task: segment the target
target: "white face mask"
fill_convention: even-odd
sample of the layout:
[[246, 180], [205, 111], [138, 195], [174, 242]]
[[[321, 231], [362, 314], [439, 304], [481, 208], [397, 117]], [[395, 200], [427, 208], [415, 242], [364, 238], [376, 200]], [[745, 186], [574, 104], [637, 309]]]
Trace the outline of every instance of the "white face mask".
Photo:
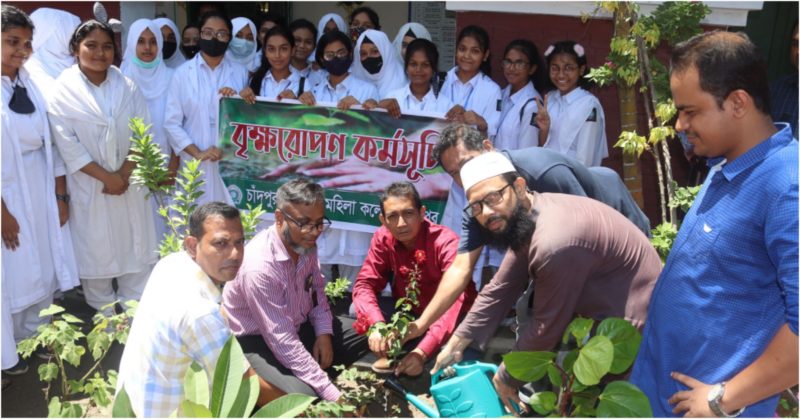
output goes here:
[[255, 41], [251, 41], [241, 38], [233, 38], [228, 46], [228, 49], [234, 56], [242, 58], [246, 57], [254, 51], [255, 45]]

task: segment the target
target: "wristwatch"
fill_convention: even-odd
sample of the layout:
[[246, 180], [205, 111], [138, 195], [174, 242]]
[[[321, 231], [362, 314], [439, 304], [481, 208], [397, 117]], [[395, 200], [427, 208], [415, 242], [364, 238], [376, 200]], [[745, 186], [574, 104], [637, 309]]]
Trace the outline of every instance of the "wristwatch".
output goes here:
[[70, 199], [70, 195], [68, 194], [56, 194], [56, 199], [59, 200], [63, 201], [67, 204], [69, 203]]
[[726, 382], [723, 381], [712, 386], [708, 393], [707, 398], [710, 410], [718, 417], [727, 418], [732, 418], [740, 416], [745, 409], [744, 407], [740, 409], [732, 414], [729, 414], [722, 409], [720, 405], [720, 402], [724, 394]]

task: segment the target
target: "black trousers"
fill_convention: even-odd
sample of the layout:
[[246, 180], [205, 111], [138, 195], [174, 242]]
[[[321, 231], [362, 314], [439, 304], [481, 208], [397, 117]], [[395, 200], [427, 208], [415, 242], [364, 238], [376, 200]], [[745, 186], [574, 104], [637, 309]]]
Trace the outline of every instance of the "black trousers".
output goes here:
[[[265, 380], [287, 393], [298, 393], [313, 396], [318, 396], [312, 387], [296, 377], [290, 369], [282, 365], [273, 354], [261, 335], [244, 335], [237, 338], [248, 361], [258, 375]], [[353, 330], [352, 326], [354, 319], [342, 316], [333, 316], [333, 330], [332, 342], [333, 350], [333, 363], [326, 371], [333, 380], [338, 374], [332, 366], [343, 364], [348, 367], [369, 352], [366, 336], [359, 335]], [[308, 321], [300, 327], [298, 335], [305, 348], [311, 353], [316, 339], [316, 335], [312, 324]]]

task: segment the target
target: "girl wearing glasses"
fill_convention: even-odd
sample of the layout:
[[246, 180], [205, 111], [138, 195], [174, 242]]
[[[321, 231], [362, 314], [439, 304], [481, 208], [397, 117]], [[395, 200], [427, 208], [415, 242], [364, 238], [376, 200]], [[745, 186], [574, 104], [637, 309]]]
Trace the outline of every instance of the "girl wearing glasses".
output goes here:
[[463, 28], [457, 37], [456, 66], [449, 71], [442, 86], [441, 91], [452, 103], [460, 105], [466, 110], [460, 118], [456, 119], [457, 115], [448, 112], [447, 117], [474, 126], [487, 138], [493, 139], [496, 134], [500, 113], [500, 88], [490, 77], [490, 65], [489, 36], [483, 28], [473, 25]]
[[373, 83], [377, 89], [380, 98], [385, 97], [392, 91], [404, 86], [407, 82], [402, 64], [386, 34], [378, 30], [368, 29], [359, 36], [355, 50], [355, 59], [351, 69], [355, 76]]
[[249, 104], [255, 103], [255, 92], [259, 92], [258, 96], [273, 100], [279, 100], [283, 98], [296, 99], [301, 77], [298, 73], [290, 71], [290, 61], [294, 51], [295, 45], [294, 39], [286, 28], [276, 26], [269, 30], [265, 37], [264, 56], [263, 54], [261, 65], [251, 78], [248, 86], [239, 95]]
[[235, 36], [231, 40], [226, 53], [226, 58], [245, 67], [249, 73], [256, 71], [261, 63], [261, 57], [258, 53], [255, 35], [256, 27], [254, 23], [249, 19], [245, 17], [237, 17], [232, 20], [232, 32]]
[[244, 67], [226, 59], [225, 52], [231, 39], [232, 22], [217, 12], [208, 12], [200, 19], [200, 53], [175, 71], [168, 95], [164, 125], [171, 145], [184, 163], [193, 159], [201, 160], [200, 168], [203, 172], [203, 196], [197, 201], [198, 205], [213, 201], [233, 203], [219, 173], [219, 161], [222, 157], [222, 150], [217, 146], [219, 95], [227, 97], [234, 95], [246, 86], [248, 73]]
[[336, 106], [341, 109], [348, 109], [352, 106], [363, 103], [369, 99], [375, 99], [379, 97], [377, 89], [372, 83], [350, 74], [349, 69], [352, 64], [353, 56], [353, 48], [347, 35], [338, 31], [332, 31], [322, 36], [316, 50], [316, 62], [329, 73], [327, 79], [321, 82], [311, 91], [304, 92], [298, 99], [303, 103], [309, 105], [314, 105], [318, 102], [324, 102]]
[[494, 140], [494, 148], [512, 150], [529, 147], [538, 146], [539, 132], [535, 120], [538, 110], [536, 99], [542, 100], [539, 91], [542, 87], [544, 67], [535, 44], [527, 40], [518, 39], [511, 42], [506, 46], [502, 63], [503, 73], [508, 85], [502, 90], [501, 103], [501, 111], [497, 134]]
[[606, 137], [604, 112], [598, 98], [586, 90], [592, 83], [584, 76], [588, 73], [587, 60], [583, 46], [573, 41], [560, 41], [548, 47], [545, 54], [550, 80], [555, 89], [546, 95], [544, 103], [538, 102], [539, 112], [536, 119], [540, 129], [539, 142], [543, 147], [552, 149], [577, 160], [588, 166], [600, 166], [602, 160], [608, 156], [608, 149]]
[[[48, 111], [54, 140], [65, 163], [70, 196], [71, 232], [81, 280], [87, 304], [98, 310], [116, 301], [138, 300], [157, 256], [156, 237], [153, 211], [144, 189], [131, 184], [130, 176], [136, 164], [128, 160], [131, 142], [130, 117], [143, 118], [146, 125], [151, 123], [146, 99], [134, 82], [112, 65], [117, 54], [113, 30], [104, 23], [91, 19], [75, 29], [70, 41], [70, 49], [77, 58], [77, 64], [65, 70], [58, 79]], [[116, 292], [111, 284], [115, 278], [118, 286]]]

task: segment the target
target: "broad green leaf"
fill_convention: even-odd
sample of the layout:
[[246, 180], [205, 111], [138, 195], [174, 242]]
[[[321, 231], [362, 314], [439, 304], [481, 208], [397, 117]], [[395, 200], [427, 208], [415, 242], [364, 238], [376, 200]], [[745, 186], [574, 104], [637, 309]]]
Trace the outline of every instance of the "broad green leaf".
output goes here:
[[40, 381], [44, 382], [48, 382], [53, 380], [57, 378], [59, 373], [58, 367], [53, 361], [48, 363], [39, 365], [37, 370], [39, 377]]
[[56, 418], [61, 417], [61, 403], [58, 397], [52, 397], [48, 405], [48, 418]]
[[84, 347], [75, 344], [70, 342], [65, 345], [64, 346], [61, 351], [61, 358], [66, 362], [76, 367], [79, 367], [81, 357], [86, 351]]
[[216, 417], [218, 416], [213, 416], [211, 411], [206, 407], [190, 401], [188, 400], [183, 400], [180, 405], [180, 414], [182, 417], [193, 418], [209, 418]]
[[[223, 348], [218, 359], [214, 373], [210, 409], [214, 417], [226, 417], [232, 406], [242, 382], [242, 360], [244, 357], [241, 348], [235, 338], [231, 336], [226, 343]], [[234, 361], [238, 358], [238, 362]]]
[[344, 120], [336, 118], [327, 117], [315, 114], [304, 114], [301, 118], [301, 123], [305, 125], [314, 126], [332, 126], [344, 124], [345, 122]]
[[548, 365], [551, 365], [556, 354], [549, 352], [512, 352], [503, 356], [503, 361], [508, 372], [511, 376], [521, 381], [530, 382], [539, 380], [546, 374]]
[[184, 377], [184, 391], [186, 399], [200, 405], [207, 406], [209, 405], [209, 385], [207, 373], [205, 371], [200, 365], [195, 362], [192, 362]]
[[579, 353], [577, 349], [574, 349], [567, 353], [562, 362], [562, 368], [569, 374], [573, 374], [574, 364], [578, 357]]
[[561, 371], [554, 365], [552, 364], [547, 366], [547, 374], [550, 382], [555, 389], [560, 389], [562, 384], [563, 377]]
[[535, 411], [541, 415], [546, 415], [555, 410], [555, 406], [557, 397], [555, 393], [548, 391], [543, 392], [538, 392], [533, 394], [530, 398], [530, 405]]
[[123, 386], [119, 393], [116, 395], [112, 409], [112, 417], [117, 418], [134, 418], [135, 414], [132, 408], [129, 396]]
[[109, 348], [112, 342], [109, 334], [102, 330], [93, 330], [87, 337], [87, 343], [92, 356], [96, 362]]
[[599, 383], [601, 378], [609, 372], [613, 359], [614, 346], [610, 339], [605, 336], [594, 336], [589, 341], [580, 351], [574, 366], [574, 372], [577, 379], [584, 385], [594, 385]]
[[260, 408], [252, 417], [255, 418], [290, 418], [295, 417], [306, 410], [316, 398], [314, 397], [302, 394], [287, 394], [272, 401]]
[[257, 375], [253, 375], [242, 379], [242, 384], [235, 400], [227, 417], [237, 418], [248, 417], [255, 405], [260, 390]]
[[80, 319], [75, 316], [68, 313], [62, 313], [61, 318], [65, 321], [69, 323], [83, 323], [83, 320]]
[[599, 387], [594, 386], [581, 391], [576, 391], [572, 396], [572, 415], [578, 417], [592, 417], [596, 416], [596, 410], [595, 408], [601, 391]]
[[609, 371], [614, 374], [620, 374], [629, 369], [636, 357], [641, 340], [641, 335], [632, 324], [625, 320], [620, 318], [609, 318], [602, 321], [597, 329], [597, 335], [607, 336], [614, 345], [614, 353], [612, 365]]
[[594, 319], [577, 317], [567, 326], [562, 338], [562, 343], [566, 345], [569, 340], [570, 334], [574, 337], [577, 343], [578, 347], [582, 347], [584, 339], [589, 334], [594, 323]]
[[600, 401], [597, 407], [597, 417], [653, 417], [652, 408], [646, 395], [636, 386], [626, 381], [614, 381], [607, 386], [599, 397]]
[[68, 402], [63, 402], [61, 408], [60, 417], [67, 418], [79, 418], [83, 417], [83, 409], [80, 404]]
[[51, 304], [48, 308], [41, 310], [39, 314], [39, 317], [45, 317], [50, 316], [64, 312], [65, 310], [64, 308], [54, 304]]

